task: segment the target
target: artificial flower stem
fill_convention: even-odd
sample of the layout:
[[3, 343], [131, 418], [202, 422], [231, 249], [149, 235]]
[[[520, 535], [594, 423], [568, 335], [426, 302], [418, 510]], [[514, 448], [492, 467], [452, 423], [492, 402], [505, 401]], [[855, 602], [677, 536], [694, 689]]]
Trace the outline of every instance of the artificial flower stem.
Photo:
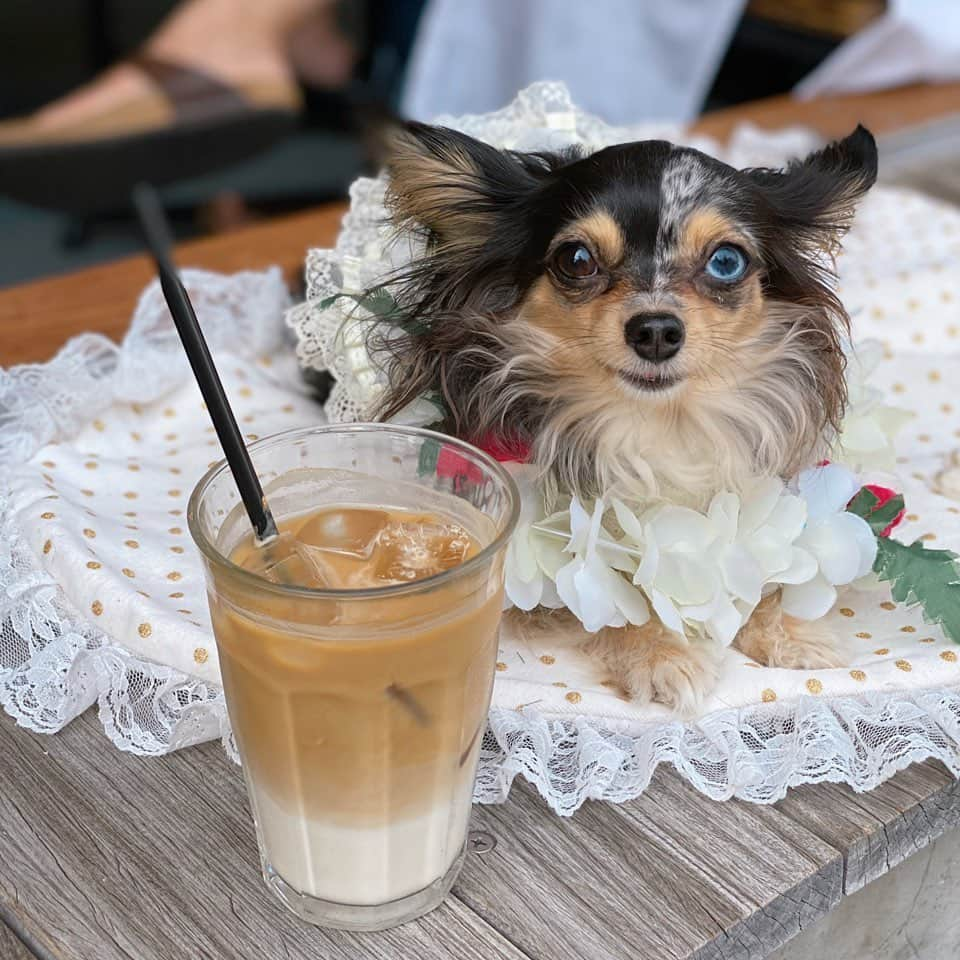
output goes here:
[[[643, 550], [638, 547], [632, 547], [622, 543], [602, 538], [597, 538], [597, 546], [617, 552], [635, 558], [643, 557]], [[556, 539], [568, 540], [570, 536], [569, 530], [566, 532], [535, 523], [530, 526], [535, 531]]]

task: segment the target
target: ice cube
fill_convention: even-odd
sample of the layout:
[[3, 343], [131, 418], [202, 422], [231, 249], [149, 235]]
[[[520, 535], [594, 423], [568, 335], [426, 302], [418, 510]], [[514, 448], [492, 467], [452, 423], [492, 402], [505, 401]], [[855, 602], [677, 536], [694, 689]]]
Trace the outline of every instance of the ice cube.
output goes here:
[[276, 540], [261, 547], [244, 562], [244, 566], [274, 583], [315, 588], [320, 588], [332, 585], [327, 570], [311, 553], [310, 549], [290, 533], [283, 533]]
[[297, 536], [300, 541], [318, 550], [364, 560], [369, 559], [376, 545], [378, 536], [388, 521], [388, 514], [382, 510], [359, 508], [336, 508], [322, 511], [309, 519], [298, 529]]
[[468, 557], [472, 542], [468, 533], [457, 524], [420, 521], [399, 521], [393, 520], [381, 531], [373, 558], [375, 578], [382, 583], [408, 582], [429, 577], [460, 564]]
[[312, 565], [305, 563], [301, 557], [294, 553], [270, 565], [264, 570], [262, 575], [273, 583], [296, 586], [311, 587], [324, 585], [314, 582]]
[[303, 562], [311, 567], [315, 576], [323, 585], [336, 589], [341, 589], [351, 585], [345, 575], [359, 562], [366, 562], [351, 555], [344, 554], [337, 551], [329, 551], [311, 544], [303, 543], [298, 540], [296, 550]]

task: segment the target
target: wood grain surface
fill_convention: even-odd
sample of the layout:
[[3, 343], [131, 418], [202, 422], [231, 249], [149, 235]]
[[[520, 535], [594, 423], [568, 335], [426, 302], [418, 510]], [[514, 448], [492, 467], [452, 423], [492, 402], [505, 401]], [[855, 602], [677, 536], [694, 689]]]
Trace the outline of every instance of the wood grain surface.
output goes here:
[[469, 860], [456, 894], [532, 958], [583, 957], [599, 960], [630, 957], [668, 960], [761, 957], [830, 909], [841, 898], [842, 854], [787, 817], [763, 820], [756, 807], [738, 802], [719, 804], [704, 797], [676, 775], [661, 768], [645, 795], [625, 805], [588, 804], [570, 820], [559, 821], [529, 789], [515, 789], [507, 806], [485, 808], [483, 821], [500, 842], [489, 856]]
[[[0, 721], [0, 915], [43, 960], [169, 960], [176, 956], [241, 960], [320, 957], [336, 960], [382, 960], [386, 958], [544, 960], [758, 960], [827, 913], [843, 894], [844, 877], [872, 875], [926, 844], [957, 820], [960, 803], [956, 784], [935, 764], [921, 764], [900, 773], [875, 794], [859, 796], [846, 789], [801, 788], [775, 807], [710, 801], [667, 768], [659, 770], [646, 794], [622, 806], [590, 802], [572, 819], [558, 818], [527, 786], [517, 783], [508, 804], [475, 809], [474, 827], [496, 839], [492, 852], [471, 855], [450, 900], [422, 921], [373, 936], [317, 930], [291, 917], [268, 893], [260, 880], [253, 830], [240, 772], [215, 742], [159, 758], [139, 758], [116, 750], [106, 740], [94, 711], [89, 711], [53, 738], [18, 729], [6, 715]], [[7, 931], [0, 943], [13, 960], [25, 960], [24, 945]]]
[[794, 789], [775, 807], [827, 843], [845, 853], [844, 894], [852, 893], [883, 874], [947, 830], [960, 825], [960, 783], [939, 763], [930, 761], [907, 768], [869, 793], [857, 794], [847, 785], [831, 784], [805, 785]]
[[455, 897], [422, 921], [373, 936], [319, 930], [294, 918], [271, 897], [260, 879], [253, 829], [239, 768], [228, 761], [219, 743], [210, 743], [161, 758], [139, 758], [116, 750], [105, 740], [95, 713], [91, 711], [52, 738], [19, 730], [6, 715], [0, 721], [0, 918], [23, 930], [41, 957], [59, 960], [172, 960], [176, 957], [235, 960], [307, 957], [328, 960], [380, 960], [405, 957], [427, 960], [487, 960], [492, 956], [515, 960], [524, 956]]
[[7, 924], [0, 918], [0, 960], [34, 960], [35, 954], [28, 949]]

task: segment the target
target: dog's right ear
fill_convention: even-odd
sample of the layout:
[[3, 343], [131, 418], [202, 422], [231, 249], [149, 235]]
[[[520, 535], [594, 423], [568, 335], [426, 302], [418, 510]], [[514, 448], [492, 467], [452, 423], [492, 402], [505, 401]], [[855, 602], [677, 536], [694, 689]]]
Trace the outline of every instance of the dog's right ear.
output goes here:
[[498, 149], [465, 134], [443, 127], [411, 122], [395, 128], [387, 136], [385, 161], [390, 180], [386, 201], [397, 221], [416, 224], [427, 230], [439, 246], [464, 250], [481, 246], [500, 229], [507, 228], [511, 212], [518, 210], [560, 159], [538, 154], [516, 154]]

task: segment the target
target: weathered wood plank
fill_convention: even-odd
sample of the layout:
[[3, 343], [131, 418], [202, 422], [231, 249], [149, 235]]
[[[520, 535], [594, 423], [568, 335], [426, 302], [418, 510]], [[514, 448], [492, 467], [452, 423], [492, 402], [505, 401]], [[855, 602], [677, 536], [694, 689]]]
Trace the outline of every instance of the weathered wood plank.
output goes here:
[[28, 949], [10, 927], [0, 918], [0, 960], [36, 960], [36, 956]]
[[297, 957], [321, 957], [325, 960], [381, 960], [398, 957], [479, 960], [495, 957], [523, 960], [523, 955], [455, 898], [422, 921], [371, 937], [318, 930], [295, 919], [274, 902], [260, 881], [253, 831], [239, 770], [227, 761], [219, 744], [211, 743], [162, 758], [142, 759], [115, 751], [89, 713], [55, 737], [42, 737], [17, 728], [7, 716], [0, 724], [0, 914], [13, 915], [41, 954], [59, 960], [170, 960], [171, 956], [269, 960]]
[[643, 797], [622, 806], [589, 803], [570, 820], [557, 820], [529, 789], [517, 783], [508, 806], [484, 808], [476, 824], [498, 838], [496, 850], [468, 862], [456, 894], [530, 957], [547, 960], [566, 955], [601, 960], [713, 960], [717, 958], [760, 958], [831, 908], [841, 896], [842, 855], [784, 816], [777, 827], [756, 817], [756, 808], [744, 803], [717, 804], [705, 798], [673, 773], [660, 771]]
[[960, 862], [960, 830], [951, 830], [864, 888], [844, 898], [838, 906], [800, 937], [777, 950], [768, 960], [923, 960], [956, 960], [960, 955], [960, 912], [956, 911], [957, 867]]
[[739, 918], [697, 952], [697, 960], [720, 958], [761, 958], [831, 910], [842, 895], [842, 854], [788, 818], [760, 817], [758, 806], [734, 800], [720, 805], [699, 793], [672, 771], [664, 769], [656, 781], [657, 790], [621, 809], [643, 825], [668, 856], [682, 859], [701, 874], [710, 887], [715, 901], [731, 900]]
[[471, 857], [451, 901], [431, 917], [389, 933], [361, 937], [316, 930], [294, 920], [275, 904], [260, 883], [250, 819], [239, 773], [214, 743], [159, 759], [139, 759], [113, 750], [90, 712], [54, 739], [19, 731], [6, 717], [0, 723], [0, 862], [17, 868], [0, 870], [0, 915], [12, 916], [35, 950], [56, 960], [168, 959], [172, 948], [181, 955], [271, 958], [306, 955], [328, 958], [535, 958], [576, 957], [588, 960], [750, 960], [760, 958], [826, 913], [842, 895], [842, 850], [848, 852], [847, 882], [906, 855], [959, 819], [958, 786], [942, 768], [927, 764], [904, 772], [870, 796], [831, 785], [801, 788], [776, 807], [709, 801], [671, 771], [661, 770], [644, 796], [626, 805], [589, 804], [571, 820], [557, 819], [527, 787], [517, 786], [510, 804], [477, 810], [476, 825], [497, 837], [498, 847], [488, 855]]
[[844, 892], [848, 894], [861, 888], [960, 822], [960, 783], [939, 763], [928, 761], [905, 769], [869, 793], [857, 793], [847, 786], [835, 784], [805, 785], [790, 791], [787, 797], [775, 805], [775, 811], [791, 818], [827, 843], [845, 853]]

